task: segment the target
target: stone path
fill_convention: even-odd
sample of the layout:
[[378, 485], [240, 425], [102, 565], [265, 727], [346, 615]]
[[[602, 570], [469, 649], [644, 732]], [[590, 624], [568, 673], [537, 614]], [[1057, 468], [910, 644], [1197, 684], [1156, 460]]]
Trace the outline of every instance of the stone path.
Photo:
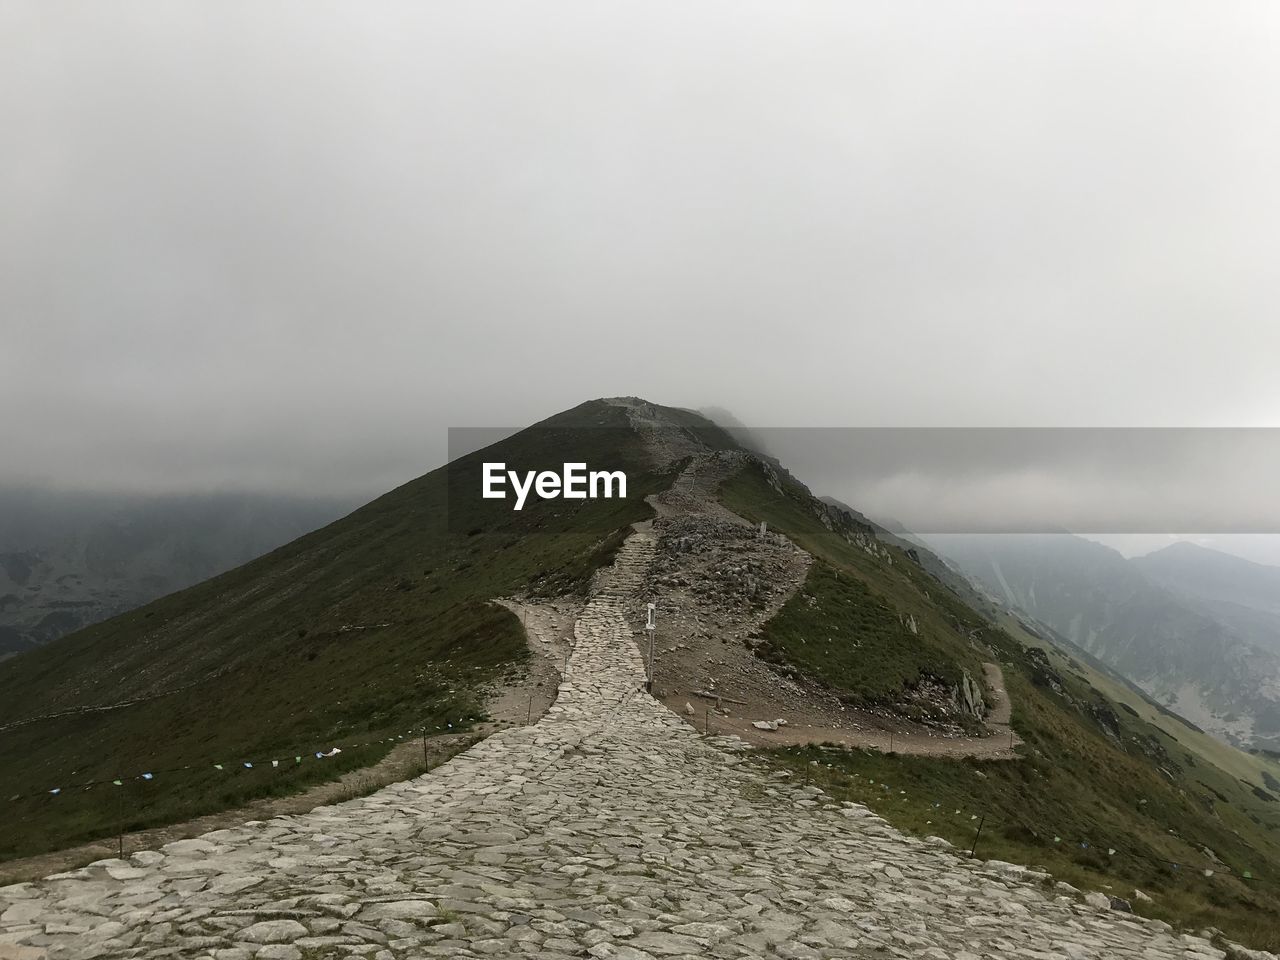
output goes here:
[[626, 622], [655, 545], [643, 528], [630, 537], [574, 627], [576, 643], [558, 700], [539, 723], [498, 733], [427, 775], [343, 804], [230, 829], [0, 891], [0, 958], [211, 957], [217, 960], [300, 960], [324, 957], [491, 957], [594, 958], [734, 957], [1115, 958], [1223, 957], [1203, 939], [1176, 936], [1166, 925], [1087, 906], [1053, 892], [1020, 867], [964, 862], [944, 847], [902, 836], [862, 806], [833, 803], [814, 787], [794, 786], [748, 761], [732, 740], [705, 739], [642, 691], [643, 669]]

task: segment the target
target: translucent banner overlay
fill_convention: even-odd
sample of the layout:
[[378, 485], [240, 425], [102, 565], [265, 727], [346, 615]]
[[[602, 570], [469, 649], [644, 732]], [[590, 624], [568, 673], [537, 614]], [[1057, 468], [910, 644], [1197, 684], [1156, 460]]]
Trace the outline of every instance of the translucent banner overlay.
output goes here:
[[[921, 533], [1042, 533], [1075, 532], [1137, 534], [1195, 531], [1205, 533], [1280, 533], [1280, 429], [1256, 428], [733, 428], [727, 431], [738, 444], [777, 462], [818, 496], [833, 498], [886, 526]], [[508, 464], [513, 469], [558, 468], [562, 460], [586, 461], [593, 468], [611, 468], [612, 449], [635, 469], [634, 432], [606, 429], [576, 452], [572, 436], [562, 434], [522, 444], [521, 450], [540, 463]], [[471, 455], [498, 441], [531, 433], [502, 428], [450, 429], [450, 459]], [[478, 472], [473, 495], [480, 496]]]

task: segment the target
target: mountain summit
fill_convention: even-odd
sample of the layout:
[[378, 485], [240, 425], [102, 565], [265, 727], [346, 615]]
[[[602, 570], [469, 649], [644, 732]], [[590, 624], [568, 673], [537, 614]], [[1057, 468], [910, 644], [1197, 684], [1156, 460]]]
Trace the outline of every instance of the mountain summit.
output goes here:
[[[854, 933], [840, 917], [869, 892], [846, 877], [857, 851], [788, 874], [804, 849], [829, 850], [872, 808], [901, 827], [1043, 866], [1086, 887], [1138, 886], [1153, 897], [1139, 908], [1164, 919], [1201, 921], [1249, 938], [1249, 918], [1280, 906], [1270, 888], [1250, 884], [1254, 869], [1280, 856], [1270, 831], [1280, 828], [1267, 762], [1218, 746], [1007, 619], [979, 613], [973, 592], [932, 575], [937, 558], [872, 526], [852, 508], [819, 499], [777, 462], [749, 450], [703, 415], [634, 398], [590, 401], [459, 459], [248, 565], [0, 664], [0, 770], [12, 814], [0, 823], [0, 852], [12, 858], [257, 800], [250, 821], [123, 864], [99, 843], [79, 894], [40, 884], [6, 907], [20, 939], [75, 936], [29, 932], [27, 922], [60, 931], [89, 904], [116, 904], [117, 873], [161, 905], [191, 856], [263, 865], [209, 885], [217, 922], [178, 934], [194, 948], [312, 937], [312, 903], [336, 909], [353, 944], [452, 942], [440, 938], [514, 939], [505, 922], [539, 883], [589, 897], [579, 915], [612, 916], [617, 901], [649, 906], [623, 924], [636, 945], [667, 955], [740, 934], [743, 951], [769, 955], [774, 924], [834, 952], [850, 937], [889, 948], [894, 934]], [[582, 464], [627, 474], [626, 498], [532, 497], [522, 508], [480, 495], [486, 462], [526, 473]], [[269, 799], [361, 767], [374, 777], [393, 760], [410, 780], [361, 800], [285, 818]], [[1041, 909], [1068, 923], [1075, 901], [1049, 902], [1005, 862], [989, 868], [1032, 906], [997, 931], [1043, 953], [1052, 946]], [[657, 899], [678, 888], [699, 890], [709, 903], [755, 895], [772, 920], [748, 911], [720, 934], [697, 908], [672, 926]], [[920, 844], [870, 820], [891, 842], [857, 848], [945, 878], [959, 868], [953, 854], [907, 855]], [[1108, 919], [1095, 938], [1108, 955], [1141, 956], [1150, 942], [1174, 942], [1158, 924], [1142, 934]], [[121, 901], [108, 929], [122, 936], [152, 937], [163, 913]], [[973, 906], [925, 883], [941, 924], [921, 944], [941, 945], [939, 930], [963, 923]], [[566, 914], [537, 936], [578, 952], [603, 942]], [[820, 917], [764, 891], [811, 889], [816, 877], [833, 891]], [[484, 891], [521, 889], [509, 910]], [[461, 750], [461, 755], [423, 776], [422, 762]], [[351, 871], [360, 893], [329, 890]], [[773, 771], [740, 766], [746, 750]], [[1193, 865], [1172, 878], [1161, 863]]]

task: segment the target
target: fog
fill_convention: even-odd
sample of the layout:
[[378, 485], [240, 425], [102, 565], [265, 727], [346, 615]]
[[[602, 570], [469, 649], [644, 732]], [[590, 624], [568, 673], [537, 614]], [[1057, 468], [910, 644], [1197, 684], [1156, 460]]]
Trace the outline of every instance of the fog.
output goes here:
[[[370, 497], [442, 462], [448, 426], [522, 425], [593, 397], [630, 394], [681, 406], [719, 405], [756, 427], [1279, 426], [1276, 248], [1280, 250], [1280, 130], [1272, 101], [1280, 83], [1280, 10], [1268, 3], [614, 3], [149, 3], [76, 4], [31, 1], [0, 6], [0, 325], [0, 483], [151, 492], [231, 490]], [[1076, 492], [1096, 505], [1131, 496], [1110, 482]], [[847, 495], [838, 478], [813, 469], [815, 490]], [[1224, 499], [1211, 482], [1191, 495]]]

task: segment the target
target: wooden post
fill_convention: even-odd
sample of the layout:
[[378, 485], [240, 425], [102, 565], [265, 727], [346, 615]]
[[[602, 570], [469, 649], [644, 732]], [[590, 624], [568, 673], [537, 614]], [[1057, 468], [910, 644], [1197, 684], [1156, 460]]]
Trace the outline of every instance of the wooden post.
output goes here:
[[647, 687], [646, 685], [647, 692], [652, 693], [653, 685], [654, 637], [656, 631], [650, 627], [649, 634], [650, 638], [648, 652]]
[[429, 766], [426, 725], [423, 726], [422, 742], [424, 766], [424, 771], [429, 771]]
[[123, 838], [125, 806], [124, 801], [124, 789], [123, 785], [120, 787], [121, 793], [118, 800], [118, 857], [123, 860], [124, 854]]
[[981, 817], [970, 853], [971, 858], [975, 855], [978, 843], [985, 821], [985, 811]]
[[656, 605], [652, 603], [647, 603], [647, 612], [646, 629], [649, 634], [649, 640], [646, 685], [646, 691], [652, 694], [654, 678], [654, 645], [656, 630]]

